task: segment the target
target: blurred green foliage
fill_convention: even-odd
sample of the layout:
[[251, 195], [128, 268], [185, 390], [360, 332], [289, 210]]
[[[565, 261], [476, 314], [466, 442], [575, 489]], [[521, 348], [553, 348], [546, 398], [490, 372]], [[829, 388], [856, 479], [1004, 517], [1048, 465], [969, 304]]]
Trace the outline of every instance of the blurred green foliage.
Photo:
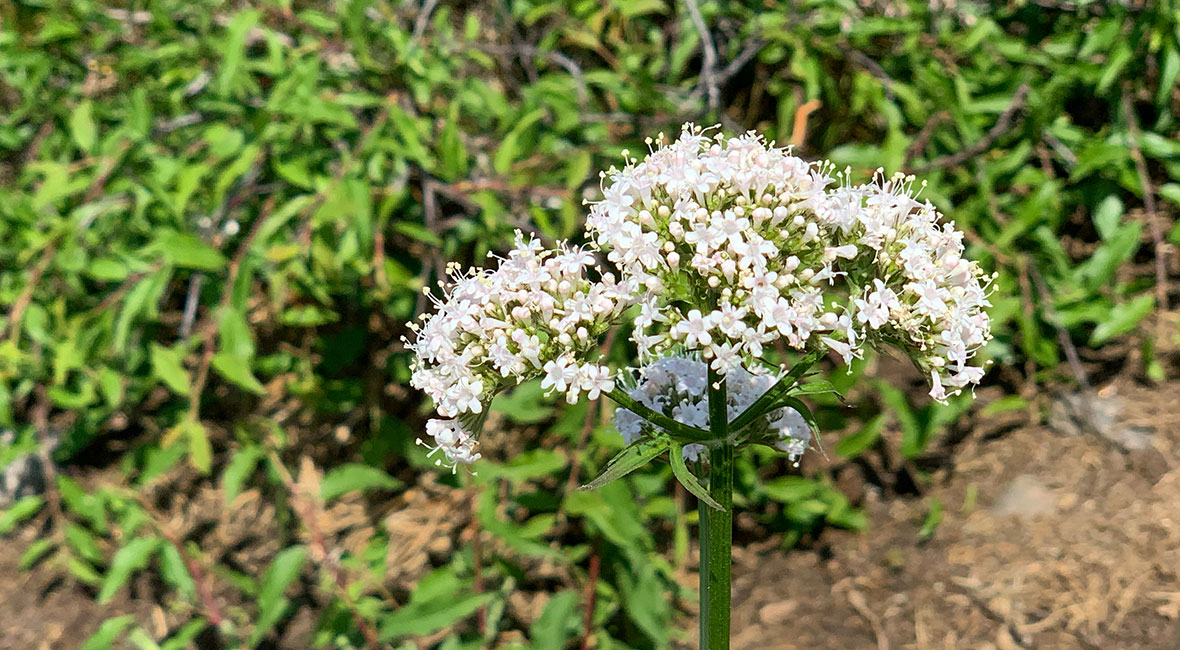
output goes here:
[[[1180, 203], [1180, 47], [1177, 3], [1027, 2], [810, 1], [782, 3], [700, 3], [720, 60], [704, 73], [701, 39], [683, 5], [662, 0], [445, 2], [161, 0], [124, 7], [98, 0], [17, 0], [0, 7], [0, 424], [16, 430], [21, 450], [60, 430], [59, 462], [118, 466], [117, 478], [83, 486], [64, 472], [47, 497], [28, 497], [0, 514], [0, 534], [33, 517], [54, 517], [51, 531], [25, 553], [24, 565], [52, 562], [105, 603], [117, 597], [135, 574], [150, 570], [166, 588], [169, 634], [163, 639], [129, 616], [110, 618], [85, 647], [99, 650], [123, 639], [139, 648], [266, 647], [301, 607], [315, 610], [314, 645], [345, 648], [422, 639], [446, 649], [490, 647], [562, 648], [588, 631], [600, 648], [663, 647], [687, 634], [676, 617], [691, 598], [673, 578], [686, 559], [693, 514], [669, 494], [670, 470], [662, 464], [595, 492], [565, 492], [571, 469], [588, 478], [622, 443], [583, 406], [557, 411], [529, 384], [503, 399], [488, 456], [477, 477], [441, 476], [462, 491], [491, 545], [464, 545], [414, 584], [385, 585], [390, 531], [378, 520], [366, 545], [340, 553], [310, 522], [341, 497], [402, 504], [404, 487], [434, 470], [415, 440], [425, 408], [404, 387], [407, 370], [399, 340], [448, 260], [468, 264], [506, 246], [517, 227], [551, 240], [579, 237], [584, 200], [597, 194], [597, 174], [659, 132], [674, 133], [685, 120], [758, 130], [808, 155], [828, 157], [864, 179], [876, 168], [911, 170], [930, 182], [924, 193], [970, 233], [970, 254], [997, 272], [992, 357], [1002, 366], [1053, 376], [1062, 357], [1057, 326], [1079, 346], [1119, 344], [1157, 309], [1151, 232], [1180, 244], [1171, 218]], [[181, 538], [160, 517], [162, 484], [220, 488], [227, 508], [249, 488], [274, 504], [276, 549], [256, 571], [206, 551], [200, 533]], [[826, 524], [861, 530], [867, 522], [826, 476], [793, 476], [781, 459], [766, 453], [742, 460], [738, 504], [794, 544]], [[828, 429], [855, 428], [833, 452], [855, 458], [898, 429], [902, 458], [918, 458], [938, 431], [968, 406], [913, 406], [902, 389], [881, 383], [882, 417], [866, 396], [849, 395], [858, 409], [820, 403], [817, 416]], [[507, 605], [515, 594], [553, 593], [532, 618]], [[1160, 373], [1149, 338], [1143, 347], [1148, 375]], [[845, 392], [861, 381], [857, 372], [833, 378]], [[1143, 209], [1146, 187], [1158, 204], [1156, 223]], [[289, 470], [312, 457], [323, 473]], [[595, 593], [588, 629], [582, 624], [587, 593]]]

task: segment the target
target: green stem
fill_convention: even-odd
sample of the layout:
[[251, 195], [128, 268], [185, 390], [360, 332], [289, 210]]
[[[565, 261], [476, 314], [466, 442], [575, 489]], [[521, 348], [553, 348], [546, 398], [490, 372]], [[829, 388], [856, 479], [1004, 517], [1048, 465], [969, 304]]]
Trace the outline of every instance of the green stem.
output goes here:
[[720, 445], [709, 450], [709, 493], [724, 510], [716, 510], [701, 501], [699, 507], [701, 546], [700, 551], [700, 650], [728, 650], [730, 625], [732, 524], [733, 513], [732, 496], [734, 461], [734, 446], [727, 441], [729, 430], [725, 383], [711, 368], [708, 377], [710, 428], [713, 438], [723, 441]]

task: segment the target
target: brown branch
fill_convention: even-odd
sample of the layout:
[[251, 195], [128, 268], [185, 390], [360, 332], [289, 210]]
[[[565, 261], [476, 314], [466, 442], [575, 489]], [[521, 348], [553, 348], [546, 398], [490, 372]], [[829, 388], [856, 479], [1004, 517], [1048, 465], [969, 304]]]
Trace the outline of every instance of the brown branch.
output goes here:
[[880, 618], [869, 607], [865, 596], [859, 591], [854, 588], [850, 588], [846, 594], [847, 599], [856, 612], [869, 623], [876, 639], [876, 645], [878, 650], [890, 650], [890, 644], [885, 630]]
[[54, 445], [50, 438], [49, 427], [49, 419], [50, 401], [44, 386], [39, 384], [34, 389], [35, 403], [30, 414], [33, 426], [38, 436], [37, 454], [42, 466], [44, 477], [46, 502], [52, 519], [53, 530], [52, 534], [59, 545], [64, 542], [62, 528], [66, 521], [56, 480], [56, 470], [52, 458], [52, 449]]
[[592, 639], [593, 617], [596, 604], [597, 584], [599, 577], [601, 560], [599, 552], [598, 543], [596, 538], [592, 553], [589, 559], [588, 578], [585, 596], [586, 606], [583, 624], [583, 633], [580, 646], [580, 650], [590, 650]]
[[542, 49], [527, 43], [521, 43], [513, 45], [486, 44], [474, 44], [475, 49], [490, 54], [501, 56], [511, 54], [519, 58], [525, 56], [541, 57], [566, 70], [574, 80], [578, 94], [579, 104], [584, 107], [589, 97], [584, 71], [573, 59], [560, 52]]
[[1078, 352], [1065, 328], [1060, 324], [1060, 320], [1052, 305], [1052, 296], [1046, 283], [1036, 264], [1028, 254], [1024, 254], [1023, 259], [1027, 270], [1044, 304], [1043, 308], [1046, 312], [1046, 318], [1056, 330], [1059, 343], [1063, 349], [1072, 372], [1079, 385], [1082, 398], [1079, 402], [1079, 415], [1086, 431], [1097, 436], [1100, 440], [1126, 455], [1131, 451], [1126, 445], [1103, 434], [1102, 429], [1097, 423], [1097, 418], [1093, 408], [1093, 400], [1089, 398], [1093, 390], [1081, 362]]
[[36, 160], [39, 156], [41, 148], [48, 137], [53, 131], [55, 127], [53, 120], [48, 120], [42, 124], [37, 133], [31, 141], [29, 147], [24, 156], [24, 162], [27, 164]]
[[701, 46], [703, 59], [700, 77], [700, 82], [705, 86], [708, 105], [710, 113], [715, 114], [719, 112], [720, 106], [720, 87], [716, 68], [718, 56], [714, 41], [701, 13], [696, 0], [684, 0], [684, 4], [701, 41]]
[[1038, 291], [1043, 303], [1043, 309], [1046, 313], [1047, 319], [1055, 329], [1060, 344], [1066, 356], [1069, 365], [1082, 391], [1089, 391], [1091, 386], [1080, 360], [1079, 354], [1069, 334], [1061, 324], [1053, 306], [1051, 293], [1037, 265], [1028, 254], [1023, 254], [1022, 259], [1025, 267]]
[[887, 99], [892, 102], [895, 98], [895, 94], [894, 90], [895, 82], [879, 63], [859, 50], [849, 46], [844, 48], [845, 52], [855, 64], [863, 68], [872, 76], [881, 82]]
[[811, 113], [821, 107], [822, 103], [819, 99], [812, 99], [799, 106], [795, 113], [793, 123], [791, 138], [790, 143], [803, 149], [805, 146], [806, 131], [808, 119]]
[[31, 302], [35, 288], [48, 267], [57, 249], [58, 243], [56, 237], [46, 245], [31, 272], [28, 283], [14, 302], [5, 323], [0, 328], [0, 340], [4, 339], [9, 332], [16, 338], [19, 334], [19, 325], [27, 308]]
[[1130, 151], [1142, 189], [1145, 210], [1151, 236], [1154, 244], [1157, 306], [1160, 312], [1167, 312], [1169, 299], [1166, 258], [1168, 250], [1163, 235], [1155, 199], [1155, 194], [1144, 156], [1139, 145], [1141, 134], [1128, 89], [1124, 87], [1121, 97], [1122, 110], [1128, 127]]
[[293, 503], [298, 506], [292, 509], [307, 532], [310, 539], [309, 545], [312, 559], [323, 568], [327, 570], [337, 593], [351, 614], [355, 623], [365, 639], [370, 650], [381, 650], [382, 647], [377, 632], [362, 614], [349, 593], [349, 583], [343, 567], [331, 550], [322, 531], [319, 526], [315, 501], [311, 498], [300, 498], [301, 493], [292, 476], [275, 451], [268, 448], [267, 453], [272, 465], [286, 489], [292, 497]]
[[913, 158], [925, 148], [933, 134], [935, 127], [950, 117], [950, 112], [945, 110], [934, 114], [924, 125], [905, 152], [903, 167], [908, 167]]
[[996, 122], [983, 138], [974, 144], [954, 154], [943, 156], [911, 170], [915, 174], [921, 174], [934, 170], [957, 166], [989, 149], [1001, 137], [1011, 129], [1014, 115], [1024, 107], [1030, 88], [1028, 84], [1022, 84], [1016, 91], [1009, 106], [1001, 113]]
[[202, 330], [202, 355], [197, 367], [197, 372], [190, 394], [190, 418], [199, 419], [200, 398], [207, 380], [209, 369], [214, 353], [214, 341], [219, 329], [218, 314], [223, 308], [227, 308], [232, 300], [233, 289], [243, 262], [260, 230], [270, 216], [275, 204], [275, 194], [267, 198], [229, 265], [226, 280], [223, 286], [217, 309], [207, 315], [205, 324]]
[[429, 24], [430, 17], [438, 3], [438, 0], [425, 0], [419, 11], [411, 37], [411, 44], [416, 44], [423, 36]]
[[975, 585], [975, 581], [961, 578], [953, 578], [950, 583], [958, 591], [967, 597], [987, 618], [1004, 625], [1009, 635], [1016, 644], [1023, 648], [1030, 648], [1034, 647], [1030, 638], [1022, 631], [1016, 622], [992, 608], [981, 594]]
[[149, 525], [175, 549], [181, 558], [194, 582], [202, 615], [207, 618], [218, 634], [224, 634], [223, 623], [226, 619], [217, 602], [212, 588], [213, 580], [211, 575], [206, 571], [197, 558], [187, 552], [183, 545], [183, 540], [166, 524], [162, 522], [163, 518], [148, 499], [142, 488], [121, 490], [123, 496], [139, 504], [146, 514]]

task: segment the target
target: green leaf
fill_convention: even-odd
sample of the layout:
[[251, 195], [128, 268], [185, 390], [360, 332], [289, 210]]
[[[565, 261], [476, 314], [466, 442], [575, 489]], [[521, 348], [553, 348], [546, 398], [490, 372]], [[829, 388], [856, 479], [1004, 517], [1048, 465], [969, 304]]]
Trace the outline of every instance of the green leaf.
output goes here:
[[478, 482], [489, 482], [496, 479], [505, 478], [514, 483], [521, 483], [550, 475], [568, 465], [568, 460], [564, 453], [554, 450], [538, 448], [519, 453], [503, 463], [490, 463], [480, 470]]
[[134, 623], [135, 615], [128, 614], [106, 620], [100, 625], [98, 630], [81, 646], [80, 650], [110, 650], [115, 642], [130, 625]]
[[234, 501], [241, 492], [242, 487], [247, 479], [252, 475], [258, 463], [265, 453], [262, 448], [252, 446], [241, 450], [233, 454], [222, 475], [222, 488], [224, 500], [227, 507]]
[[838, 395], [839, 392], [831, 381], [823, 379], [814, 379], [789, 390], [789, 394], [794, 396], [824, 394], [834, 393]]
[[153, 537], [136, 537], [116, 553], [107, 572], [101, 589], [97, 599], [100, 604], [108, 604], [134, 573], [146, 567], [150, 561], [152, 556], [160, 546], [160, 540]]
[[943, 518], [943, 508], [941, 500], [935, 497], [931, 497], [929, 509], [924, 521], [918, 533], [919, 540], [925, 541], [932, 538], [938, 526], [941, 522]]
[[44, 502], [41, 496], [29, 495], [20, 499], [0, 514], [0, 536], [9, 533], [20, 523], [37, 513], [41, 508]]
[[1122, 305], [1116, 306], [1108, 319], [1098, 323], [1092, 332], [1088, 343], [1093, 346], [1101, 345], [1114, 338], [1131, 331], [1147, 316], [1152, 312], [1155, 306], [1155, 299], [1153, 295], [1144, 294]]
[[1112, 194], [1104, 198], [1094, 209], [1092, 219], [1099, 234], [1104, 241], [1110, 239], [1116, 231], [1124, 213], [1124, 207], [1122, 202], [1116, 195]]
[[762, 488], [769, 498], [780, 503], [788, 504], [804, 500], [815, 495], [820, 486], [816, 481], [800, 476], [783, 476], [766, 483]]
[[264, 393], [264, 387], [252, 373], [249, 366], [250, 358], [235, 356], [223, 351], [214, 355], [211, 365], [221, 376], [238, 386], [252, 393], [260, 395]]
[[705, 441], [713, 439], [713, 434], [702, 429], [686, 425], [648, 407], [617, 388], [606, 394], [621, 407], [631, 411], [666, 432], [684, 439], [695, 441]]
[[289, 602], [283, 595], [288, 586], [299, 576], [307, 557], [307, 549], [302, 546], [293, 546], [280, 552], [268, 568], [262, 580], [257, 597], [259, 613], [255, 628], [251, 633], [249, 643], [250, 647], [256, 646], [282, 616]]
[[602, 473], [588, 484], [581, 486], [582, 490], [596, 489], [620, 478], [639, 468], [669, 448], [672, 440], [664, 436], [643, 439], [625, 448], [609, 461]]
[[495, 593], [460, 593], [453, 593], [421, 603], [410, 603], [384, 618], [379, 625], [379, 636], [383, 641], [404, 636], [423, 637], [467, 617], [499, 596]]
[[896, 415], [901, 425], [902, 431], [902, 441], [900, 449], [902, 456], [907, 459], [915, 457], [922, 452], [926, 445], [929, 433], [919, 422], [904, 393], [893, 385], [880, 380], [877, 384], [883, 401]]
[[179, 267], [208, 271], [223, 270], [226, 264], [226, 259], [220, 252], [194, 235], [165, 230], [157, 238], [153, 246], [170, 264]]
[[359, 463], [348, 463], [335, 468], [324, 477], [321, 483], [321, 498], [326, 502], [353, 491], [365, 491], [371, 489], [397, 490], [403, 484], [376, 467]]
[[69, 123], [72, 138], [78, 147], [86, 153], [92, 152], [97, 140], [97, 130], [93, 116], [93, 103], [87, 99], [80, 102], [71, 115]]
[[525, 143], [523, 141], [530, 128], [546, 114], [546, 109], [538, 108], [521, 117], [503, 139], [493, 159], [493, 169], [499, 174], [505, 177], [511, 170], [512, 164], [516, 161]]
[[740, 431], [759, 417], [783, 404], [782, 398], [796, 383], [823, 355], [823, 351], [814, 351], [801, 359], [770, 388], [751, 405], [730, 422], [730, 431]]
[[82, 583], [93, 587], [101, 584], [103, 578], [94, 568], [91, 564], [80, 558], [75, 556], [70, 556], [67, 561], [67, 571]]
[[724, 507], [713, 498], [686, 466], [683, 456], [683, 446], [679, 443], [673, 443], [669, 455], [673, 473], [677, 479], [689, 492], [714, 509], [724, 511]]
[[196, 597], [196, 584], [188, 569], [180, 552], [175, 546], [169, 543], [162, 543], [160, 550], [160, 569], [161, 575], [165, 582], [173, 587], [183, 596], [191, 600]]
[[845, 458], [854, 458], [873, 445], [879, 439], [885, 425], [885, 418], [883, 414], [875, 417], [866, 424], [859, 432], [841, 439], [835, 446], [835, 453]]
[[96, 538], [89, 530], [71, 522], [64, 529], [66, 541], [76, 554], [92, 562], [98, 563], [103, 561], [104, 557]]
[[257, 10], [247, 10], [234, 15], [227, 27], [227, 37], [225, 43], [219, 50], [223, 55], [217, 82], [219, 92], [223, 95], [230, 95], [237, 85], [241, 75], [246, 48], [245, 44], [247, 36], [258, 20], [260, 15]]
[[559, 649], [564, 647], [566, 643], [578, 631], [576, 611], [579, 603], [579, 595], [572, 591], [563, 591], [551, 597], [540, 616], [532, 624], [529, 629], [532, 647], [539, 649]]
[[26, 570], [38, 562], [48, 552], [53, 549], [55, 545], [53, 540], [48, 538], [42, 538], [33, 542], [20, 557], [18, 565], [21, 570]]
[[212, 458], [212, 449], [205, 426], [200, 422], [190, 417], [186, 417], [166, 434], [174, 440], [183, 439], [187, 444], [190, 460], [195, 468], [203, 474], [207, 474], [211, 470]]
[[160, 646], [145, 632], [142, 627], [135, 627], [127, 637], [127, 641], [135, 646], [139, 650], [160, 650]]
[[154, 377], [162, 381], [174, 392], [180, 395], [188, 395], [190, 391], [191, 381], [190, 375], [184, 367], [182, 354], [174, 348], [167, 348], [155, 343], [150, 343], [150, 359]]
[[553, 406], [547, 402], [539, 381], [530, 381], [521, 384], [512, 390], [497, 396], [491, 405], [491, 411], [503, 414], [514, 422], [521, 424], [533, 424], [544, 421], [552, 417], [553, 413]]
[[190, 647], [194, 647], [194, 640], [209, 624], [204, 620], [199, 619], [189, 621], [178, 631], [160, 645], [160, 650], [183, 650]]

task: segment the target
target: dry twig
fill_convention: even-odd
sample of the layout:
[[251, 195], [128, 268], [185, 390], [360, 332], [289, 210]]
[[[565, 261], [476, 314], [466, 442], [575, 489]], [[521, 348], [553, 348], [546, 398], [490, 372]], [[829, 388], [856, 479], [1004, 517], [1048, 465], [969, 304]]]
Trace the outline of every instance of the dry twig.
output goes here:
[[598, 547], [598, 542], [596, 538], [592, 553], [589, 560], [588, 577], [585, 598], [586, 606], [583, 624], [583, 633], [580, 646], [580, 650], [589, 650], [592, 642], [593, 617], [596, 604], [597, 584], [599, 576], [601, 560]]
[[1023, 648], [1030, 649], [1034, 647], [1030, 638], [1021, 630], [1016, 622], [998, 612], [988, 604], [979, 592], [973, 581], [961, 578], [955, 578], [950, 582], [959, 592], [963, 594], [989, 619], [1004, 624], [1007, 631], [1013, 641]]
[[1124, 88], [1121, 97], [1122, 110], [1128, 127], [1130, 151], [1140, 181], [1148, 224], [1154, 246], [1156, 285], [1155, 289], [1157, 306], [1160, 312], [1168, 311], [1169, 296], [1167, 267], [1166, 263], [1167, 245], [1164, 239], [1160, 219], [1155, 200], [1155, 193], [1142, 151], [1139, 145], [1141, 133], [1128, 90]]
[[927, 146], [936, 126], [942, 122], [950, 118], [950, 112], [945, 110], [934, 114], [924, 125], [905, 152], [904, 157], [903, 167], [908, 167], [913, 158]]
[[810, 114], [819, 108], [822, 104], [820, 100], [816, 99], [812, 99], [801, 105], [795, 112], [791, 137], [791, 144], [803, 148], [805, 144], [807, 122]]
[[267, 449], [267, 454], [272, 466], [292, 499], [292, 510], [299, 519], [307, 532], [309, 539], [310, 554], [313, 560], [327, 570], [337, 594], [352, 615], [354, 622], [364, 638], [369, 650], [378, 650], [382, 648], [377, 632], [362, 614], [350, 594], [347, 576], [334, 551], [328, 544], [319, 524], [316, 499], [303, 494], [290, 472], [273, 449]]
[[430, 17], [438, 3], [438, 0], [425, 0], [422, 7], [419, 12], [417, 17], [411, 39], [411, 43], [416, 43], [423, 37], [428, 26]]
[[701, 41], [703, 60], [701, 72], [701, 82], [705, 88], [709, 110], [711, 114], [718, 114], [720, 107], [720, 85], [716, 68], [718, 56], [714, 41], [701, 13], [696, 0], [684, 0], [685, 6]]
[[890, 644], [882, 623], [879, 617], [869, 608], [865, 596], [859, 591], [853, 588], [847, 592], [847, 598], [851, 606], [868, 622], [874, 633], [878, 650], [890, 650]]
[[986, 151], [1001, 137], [1011, 129], [1014, 115], [1022, 109], [1027, 99], [1029, 91], [1029, 84], [1022, 84], [1017, 90], [1010, 104], [1001, 114], [991, 129], [987, 132], [983, 138], [974, 144], [956, 153], [943, 156], [911, 170], [915, 174], [921, 174], [934, 170], [956, 166]]
[[214, 340], [219, 330], [218, 313], [229, 306], [232, 300], [233, 290], [244, 259], [252, 247], [254, 240], [272, 213], [275, 203], [275, 194], [267, 198], [229, 265], [227, 275], [217, 309], [208, 314], [202, 337], [202, 355], [197, 367], [197, 371], [190, 394], [190, 417], [196, 420], [199, 414], [200, 400], [208, 375], [209, 368], [214, 355]]

